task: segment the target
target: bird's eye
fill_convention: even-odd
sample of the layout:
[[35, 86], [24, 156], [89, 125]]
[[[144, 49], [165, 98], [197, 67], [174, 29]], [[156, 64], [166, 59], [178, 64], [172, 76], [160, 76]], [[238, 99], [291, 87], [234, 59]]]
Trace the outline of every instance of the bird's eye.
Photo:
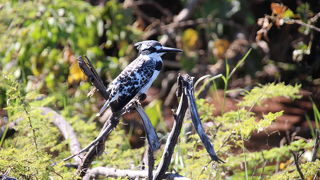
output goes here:
[[156, 48], [152, 47], [148, 48], [148, 49], [151, 53], [156, 51]]

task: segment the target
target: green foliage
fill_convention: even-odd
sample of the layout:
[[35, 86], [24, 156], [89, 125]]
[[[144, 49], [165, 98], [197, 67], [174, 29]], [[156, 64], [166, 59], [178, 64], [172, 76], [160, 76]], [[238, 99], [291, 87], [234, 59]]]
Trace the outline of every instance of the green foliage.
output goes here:
[[[0, 16], [0, 57], [0, 71], [10, 74], [13, 74], [15, 78], [26, 84], [29, 89], [34, 89], [46, 93], [56, 94], [54, 96], [58, 98], [58, 106], [62, 107], [68, 104], [75, 104], [79, 99], [72, 99], [68, 102], [66, 98], [77, 93], [82, 95], [82, 99], [90, 87], [85, 85], [86, 89], [76, 89], [72, 92], [68, 91], [69, 86], [77, 83], [84, 78], [80, 70], [76, 64], [76, 57], [80, 55], [86, 55], [93, 60], [94, 65], [101, 74], [108, 77], [113, 77], [122, 68], [118, 58], [129, 54], [127, 50], [134, 39], [138, 38], [138, 31], [127, 25], [132, 23], [132, 16], [130, 11], [123, 8], [117, 1], [108, 1], [104, 7], [100, 6], [92, 6], [86, 2], [80, 0], [68, 2], [61, 0], [52, 1], [48, 0], [23, 2], [11, 1], [5, 1], [1, 7]], [[109, 54], [106, 58], [104, 53], [105, 49], [117, 49], [118, 54]], [[0, 103], [5, 101], [5, 97], [0, 97]], [[104, 62], [96, 62], [97, 59], [106, 61]], [[106, 38], [106, 42], [102, 41]]]
[[238, 106], [243, 107], [252, 107], [255, 105], [261, 105], [265, 99], [279, 96], [283, 96], [294, 99], [302, 97], [299, 94], [299, 90], [301, 86], [302, 85], [294, 85], [296, 86], [288, 85], [283, 84], [285, 83], [280, 83], [274, 84], [276, 83], [272, 83], [263, 86], [261, 85], [253, 89], [243, 97], [244, 100], [239, 103], [238, 102]]
[[124, 56], [129, 44], [127, 41], [129, 39], [137, 39], [136, 34], [132, 31], [135, 31], [132, 27], [127, 25], [132, 23], [132, 17], [131, 12], [122, 8], [121, 4], [117, 3], [113, 0], [114, 1], [108, 1], [105, 6], [106, 6], [102, 14], [103, 19], [106, 21], [106, 28], [105, 26], [107, 39], [105, 47], [109, 47], [117, 45], [119, 49], [118, 55], [120, 56]]
[[128, 138], [123, 129], [120, 126], [114, 130], [110, 136], [110, 141], [109, 139], [106, 143], [106, 148], [104, 153], [102, 156], [98, 158], [99, 160], [100, 161], [95, 164], [98, 166], [103, 166], [107, 163], [108, 167], [112, 167], [122, 169], [132, 169], [132, 167], [136, 167], [140, 165], [141, 163], [141, 156], [144, 152], [144, 148], [134, 149], [130, 148], [130, 144], [129, 143]]
[[34, 153], [38, 151], [31, 145], [27, 146], [24, 147], [29, 151], [13, 148], [0, 149], [0, 163], [1, 169], [6, 170], [11, 173], [10, 174], [10, 175], [21, 179], [48, 179], [48, 177], [50, 173], [50, 169], [47, 169], [47, 167], [50, 167], [50, 157], [46, 154], [38, 153]]
[[[5, 75], [0, 77], [1, 82], [0, 87], [6, 92], [7, 100], [7, 105], [6, 109], [8, 113], [8, 119], [12, 122], [16, 122], [15, 130], [17, 131], [13, 138], [6, 139], [1, 141], [0, 160], [0, 173], [9, 172], [9, 175], [20, 179], [46, 179], [62, 177], [65, 179], [74, 179], [74, 170], [69, 170], [61, 164], [54, 166], [52, 164], [59, 161], [70, 154], [67, 141], [61, 141], [60, 133], [57, 128], [52, 125], [50, 115], [44, 116], [40, 110], [40, 107], [47, 106], [56, 101], [54, 97], [45, 97], [42, 95], [33, 91], [28, 93], [23, 90], [20, 83], [19, 83], [11, 76], [3, 74]], [[80, 142], [84, 144], [87, 143], [94, 138], [97, 133], [92, 133], [96, 130], [94, 124], [88, 122], [84, 126], [81, 120], [74, 128], [79, 135]], [[80, 131], [77, 130], [81, 127]]]
[[[19, 179], [75, 179], [73, 169], [68, 169], [61, 164], [54, 166], [52, 164], [60, 161], [69, 155], [68, 140], [63, 140], [57, 128], [52, 125], [50, 115], [44, 117], [39, 108], [46, 106], [54, 107], [73, 127], [76, 132], [79, 142], [83, 145], [89, 144], [98, 134], [95, 123], [90, 120], [86, 121], [82, 119], [90, 119], [94, 115], [96, 98], [87, 99], [86, 94], [90, 88], [90, 83], [81, 83], [77, 88], [70, 88], [83, 79], [80, 69], [75, 64], [77, 55], [86, 55], [91, 59], [109, 60], [105, 62], [92, 61], [99, 73], [112, 77], [122, 68], [118, 57], [128, 56], [129, 44], [136, 40], [139, 32], [132, 27], [127, 25], [132, 23], [132, 16], [130, 11], [125, 9], [116, 1], [108, 1], [105, 6], [92, 6], [86, 2], [81, 0], [67, 2], [62, 0], [52, 1], [47, 0], [25, 1], [13, 1], [1, 1], [0, 22], [0, 79], [0, 107], [5, 109], [11, 122], [17, 121], [14, 137], [7, 139], [2, 138], [0, 142], [0, 174], [5, 173]], [[104, 50], [109, 49], [116, 48], [119, 54], [111, 54], [105, 59]], [[128, 152], [128, 156], [135, 153]], [[114, 158], [122, 156], [117, 154]], [[107, 37], [107, 42], [102, 41]], [[123, 149], [131, 149], [127, 146]]]
[[206, 99], [198, 99], [196, 102], [198, 107], [198, 111], [201, 112], [200, 119], [201, 117], [202, 122], [208, 122], [210, 120], [214, 120], [210, 118], [212, 118], [212, 113], [214, 110], [214, 106], [209, 103]]
[[152, 102], [144, 108], [146, 113], [148, 116], [153, 126], [156, 126], [159, 122], [163, 121], [162, 115], [161, 112], [161, 101], [157, 100], [156, 100]]
[[281, 147], [276, 147], [269, 150], [265, 150], [258, 152], [248, 152], [244, 154], [242, 154], [238, 156], [230, 156], [227, 161], [226, 167], [232, 169], [240, 166], [245, 155], [248, 163], [249, 169], [251, 169], [260, 164], [261, 165], [266, 162], [273, 163], [271, 162], [279, 161], [283, 161], [291, 157], [290, 151], [298, 151], [302, 149], [308, 149], [312, 148], [313, 144], [313, 142], [307, 142], [303, 140], [293, 141], [290, 145], [286, 145]]
[[267, 127], [277, 118], [282, 115], [283, 112], [269, 113], [266, 116], [265, 114], [262, 120], [256, 121], [256, 117], [255, 117], [254, 113], [248, 111], [244, 109], [241, 109], [237, 111], [232, 111], [224, 113], [223, 116], [215, 117], [215, 121], [221, 123], [219, 124], [223, 124], [223, 129], [226, 128], [230, 130], [231, 129], [236, 134], [238, 134], [245, 139], [249, 138], [251, 133], [256, 130], [258, 131], [262, 131], [263, 129]]
[[[320, 161], [318, 160], [314, 161], [316, 162], [306, 162], [301, 164], [300, 166], [302, 171], [304, 175], [304, 177], [306, 177], [309, 179], [313, 179], [315, 178], [317, 173], [319, 173]], [[270, 179], [280, 180], [285, 179], [300, 179], [300, 176], [297, 171], [295, 166], [293, 165], [290, 166], [285, 169], [285, 170], [270, 177]]]
[[[179, 153], [182, 158], [183, 166], [180, 167], [182, 174], [193, 179], [211, 179], [213, 176], [216, 179], [223, 179], [229, 176], [236, 179], [242, 179], [248, 177], [268, 176], [274, 174], [276, 167], [273, 162], [284, 162], [292, 157], [290, 150], [294, 151], [305, 150], [310, 150], [314, 142], [307, 142], [303, 140], [294, 141], [289, 145], [258, 152], [248, 152], [244, 146], [245, 142], [249, 140], [252, 133], [263, 131], [274, 121], [283, 114], [283, 111], [277, 112], [273, 112], [263, 115], [262, 119], [257, 119], [256, 115], [244, 108], [233, 111], [226, 112], [219, 116], [213, 116], [212, 113], [213, 106], [208, 103], [205, 99], [198, 99], [197, 103], [203, 122], [213, 122], [213, 126], [211, 125], [207, 127], [207, 132], [212, 139], [219, 156], [226, 158], [226, 163], [221, 165], [211, 164], [208, 156], [199, 139], [196, 135], [189, 136], [189, 142], [182, 141], [179, 146], [179, 149], [183, 149], [182, 153]], [[280, 84], [267, 84], [254, 88], [244, 96], [243, 100], [238, 104], [257, 104], [257, 99], [261, 99], [261, 95], [264, 100], [273, 97], [286, 96], [292, 99], [299, 98], [298, 94], [300, 85], [293, 86]], [[229, 171], [233, 173], [233, 175], [224, 174]], [[283, 91], [278, 91], [279, 87]], [[216, 171], [211, 171], [213, 167]], [[249, 101], [250, 96], [253, 100]], [[174, 167], [176, 170], [178, 164]]]
[[38, 75], [41, 73], [51, 74], [55, 77], [60, 73], [66, 74], [68, 70], [64, 64], [67, 63], [67, 57], [63, 57], [63, 52], [61, 47], [65, 47], [70, 46], [72, 50], [79, 54], [84, 54], [88, 51], [94, 50], [96, 54], [101, 54], [101, 50], [96, 46], [98, 38], [97, 27], [101, 10], [99, 7], [92, 7], [88, 4], [82, 1], [74, 1], [70, 2], [62, 1], [31, 1], [23, 3], [17, 3], [13, 1], [5, 2], [0, 15], [1, 19], [0, 21], [4, 31], [6, 31], [6, 35], [0, 36], [2, 42], [0, 48], [0, 59], [3, 59], [1, 63], [7, 63], [13, 59], [17, 60], [18, 69], [14, 69], [16, 77], [25, 77], [31, 74]]
[[[11, 175], [20, 179], [46, 179], [57, 176], [54, 174], [57, 170], [49, 164], [53, 163], [52, 159], [56, 153], [65, 149], [65, 143], [58, 142], [59, 138], [59, 133], [57, 129], [50, 125], [45, 117], [38, 110], [39, 105], [46, 105], [52, 101], [52, 98], [45, 98], [41, 100], [37, 100], [33, 99], [34, 95], [27, 94], [22, 90], [20, 85], [11, 77], [6, 75], [0, 78], [1, 83], [1, 88], [5, 89], [7, 97], [8, 97], [6, 110], [8, 111], [8, 119], [12, 121], [16, 120], [17, 124], [15, 128], [17, 132], [14, 138], [5, 140], [1, 142], [0, 159], [0, 172], [10, 172]], [[65, 173], [67, 178], [69, 173], [65, 168], [58, 173]]]
[[[212, 112], [215, 107], [206, 100], [202, 99], [197, 100], [198, 109], [200, 113], [202, 121], [207, 123], [207, 132], [212, 140], [219, 157], [225, 157], [226, 163], [221, 165], [211, 164], [208, 156], [197, 135], [193, 135], [189, 136], [180, 142], [177, 154], [174, 162], [181, 162], [174, 164], [173, 168], [178, 170], [184, 175], [193, 179], [223, 179], [227, 178], [238, 179], [247, 179], [250, 177], [253, 179], [258, 179], [262, 177], [271, 177], [275, 171], [280, 171], [290, 177], [296, 177], [297, 173], [295, 169], [288, 171], [284, 169], [279, 169], [275, 162], [284, 164], [287, 160], [292, 162], [292, 156], [290, 151], [310, 150], [315, 142], [302, 140], [294, 141], [289, 145], [256, 152], [250, 152], [245, 148], [245, 144], [250, 138], [253, 133], [258, 133], [265, 130], [274, 121], [283, 114], [283, 111], [277, 112], [271, 112], [264, 114], [262, 118], [258, 119], [256, 115], [250, 109], [255, 105], [261, 105], [265, 99], [283, 96], [287, 97], [293, 100], [301, 97], [299, 93], [301, 85], [297, 85], [293, 86], [282, 83], [272, 83], [255, 87], [250, 91], [246, 92], [243, 98], [238, 104], [239, 109], [234, 111], [224, 112], [219, 116], [213, 116]], [[235, 68], [231, 70], [226, 63], [226, 74], [222, 78], [225, 84], [224, 89], [225, 98], [228, 91], [228, 83], [231, 77], [244, 61], [250, 52], [248, 52], [237, 64]], [[317, 169], [314, 163], [306, 162], [314, 166], [308, 173], [314, 175]], [[199, 91], [203, 91], [201, 87]]]
[[[52, 167], [53, 163], [59, 162], [70, 154], [67, 140], [63, 140], [57, 128], [53, 126], [50, 115], [44, 116], [39, 107], [49, 106], [56, 110], [72, 125], [82, 146], [89, 144], [98, 134], [94, 115], [97, 110], [95, 104], [101, 104], [96, 97], [88, 98], [84, 95], [90, 90], [90, 83], [79, 82], [85, 78], [75, 63], [77, 55], [86, 55], [91, 59], [99, 74], [105, 79], [112, 80], [127, 63], [134, 53], [132, 43], [137, 41], [142, 33], [133, 26], [134, 18], [130, 9], [126, 9], [116, 0], [107, 1], [104, 6], [92, 6], [85, 1], [41, 0], [30, 1], [0, 0], [0, 71], [0, 110], [5, 109], [10, 123], [16, 122], [15, 128], [16, 132], [13, 137], [0, 139], [0, 174], [6, 173], [19, 179], [74, 179], [74, 169], [65, 168], [61, 162]], [[194, 134], [183, 134], [176, 148], [170, 170], [175, 170], [187, 177], [194, 179], [260, 179], [266, 177], [272, 179], [293, 179], [299, 177], [294, 165], [290, 151], [311, 151], [314, 141], [298, 140], [286, 145], [257, 152], [249, 152], [245, 145], [253, 134], [264, 130], [281, 115], [284, 111], [267, 113], [260, 119], [251, 111], [251, 107], [262, 104], [265, 99], [282, 96], [293, 99], [300, 98], [299, 91], [300, 85], [293, 86], [282, 83], [271, 83], [253, 88], [250, 92], [246, 92], [243, 98], [238, 104], [239, 109], [214, 116], [212, 112], [216, 108], [205, 99], [198, 99], [197, 103], [203, 124], [219, 156], [227, 162], [223, 164], [212, 163], [198, 136]], [[182, 46], [188, 45], [189, 50], [194, 52], [185, 55], [180, 62], [182, 69], [192, 70], [197, 63], [210, 63], [215, 62], [210, 44], [199, 44], [204, 39], [210, 41], [218, 40], [228, 31], [240, 31], [224, 22], [224, 16], [231, 17], [238, 13], [246, 1], [233, 0], [223, 1], [213, 2], [207, 1], [194, 16], [199, 17], [222, 17], [221, 21], [184, 31], [186, 38], [182, 37]], [[93, 166], [106, 166], [123, 169], [132, 169], [140, 166], [144, 148], [132, 149], [126, 134], [119, 125], [108, 138], [105, 153], [93, 162]], [[200, 88], [200, 93], [207, 84], [221, 77], [224, 84], [224, 99], [227, 95], [229, 83], [236, 70], [242, 65], [252, 50], [249, 50], [232, 71], [226, 59], [226, 74], [210, 77]], [[159, 126], [162, 121], [161, 101], [154, 101], [145, 108], [153, 124]], [[306, 177], [312, 177], [319, 169], [320, 161], [311, 162], [301, 157], [301, 168]], [[311, 43], [303, 43], [299, 41], [293, 53], [298, 61], [305, 54], [310, 54]], [[303, 3], [296, 10], [302, 20], [307, 23], [311, 9], [308, 3]], [[293, 10], [287, 9], [283, 15], [285, 19], [296, 18]], [[254, 24], [253, 16], [247, 10], [244, 23]], [[318, 108], [314, 105], [314, 115], [318, 129], [320, 117]], [[155, 154], [157, 163], [161, 155], [161, 149]], [[306, 34], [310, 34], [310, 29], [305, 27], [301, 31]], [[295, 70], [295, 66], [285, 68], [283, 64], [283, 70]], [[196, 53], [200, 49], [206, 53]], [[227, 45], [232, 43], [224, 39]], [[186, 127], [190, 120], [185, 120]], [[229, 49], [224, 46], [223, 51]]]

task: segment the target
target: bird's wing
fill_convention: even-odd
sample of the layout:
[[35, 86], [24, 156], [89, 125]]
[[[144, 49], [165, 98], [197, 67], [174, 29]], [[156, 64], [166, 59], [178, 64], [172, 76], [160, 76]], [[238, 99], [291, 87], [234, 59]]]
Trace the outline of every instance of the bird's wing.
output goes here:
[[118, 94], [118, 96], [116, 100], [110, 105], [113, 110], [116, 111], [120, 110], [135, 97], [140, 90], [149, 82], [154, 72], [155, 68], [156, 65], [154, 61], [150, 60], [146, 60], [144, 61], [140, 59], [137, 59], [137, 63], [136, 61], [133, 66], [128, 66], [119, 76], [119, 81], [117, 82], [121, 82], [117, 87], [117, 92], [114, 93]]
[[136, 96], [140, 89], [144, 87], [148, 83], [152, 76], [154, 72], [156, 65], [155, 61], [149, 60], [144, 60], [138, 58], [128, 65], [109, 86], [108, 90], [110, 90], [110, 95], [108, 100], [100, 111], [98, 115], [103, 113], [108, 107], [110, 105], [113, 112], [119, 111]]

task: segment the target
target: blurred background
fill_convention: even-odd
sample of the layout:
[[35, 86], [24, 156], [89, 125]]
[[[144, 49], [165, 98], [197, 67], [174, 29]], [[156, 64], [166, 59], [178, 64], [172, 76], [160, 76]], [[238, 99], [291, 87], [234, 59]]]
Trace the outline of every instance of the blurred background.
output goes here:
[[[59, 112], [73, 124], [83, 122], [94, 125], [91, 130], [98, 131], [88, 136], [82, 135], [87, 139], [82, 142], [89, 142], [99, 130], [106, 118], [96, 118], [95, 115], [105, 102], [98, 92], [92, 97], [86, 97], [91, 88], [77, 63], [77, 56], [85, 55], [91, 60], [99, 75], [107, 86], [138, 54], [133, 44], [140, 41], [154, 39], [167, 46], [183, 49], [184, 53], [177, 55], [165, 55], [162, 72], [148, 92], [148, 99], [143, 103], [147, 113], [158, 132], [164, 134], [172, 128], [173, 119], [171, 109], [175, 109], [178, 103], [175, 93], [177, 87], [175, 84], [178, 73], [187, 73], [198, 79], [207, 75], [213, 76], [228, 73], [229, 69], [236, 68], [226, 87], [224, 82], [220, 79], [206, 85], [196, 96], [200, 99], [205, 99], [210, 106], [209, 112], [214, 116], [220, 116], [226, 112], [238, 109], [237, 104], [243, 97], [243, 93], [250, 90], [259, 84], [276, 83], [282, 82], [286, 85], [300, 85], [301, 98], [294, 100], [282, 96], [267, 99], [262, 105], [255, 106], [250, 109], [258, 119], [270, 112], [284, 111], [265, 131], [253, 133], [245, 145], [250, 152], [279, 146], [285, 137], [292, 134], [305, 138], [312, 138], [320, 116], [316, 117], [320, 101], [320, 2], [316, 0], [267, 1], [263, 0], [161, 0], [110, 0], [79, 0], [75, 1], [53, 0], [37, 0], [33, 1], [13, 0], [0, 0], [0, 71], [2, 78], [0, 88], [0, 125], [4, 126], [10, 122], [10, 115], [15, 114], [8, 112], [8, 103], [12, 98], [4, 79], [8, 76], [19, 86], [23, 96], [31, 92], [37, 92], [31, 99], [51, 98], [46, 105]], [[127, 139], [129, 148], [138, 148], [145, 145], [143, 125], [135, 113], [125, 115], [121, 126]], [[236, 66], [250, 49], [252, 50], [240, 66]]]

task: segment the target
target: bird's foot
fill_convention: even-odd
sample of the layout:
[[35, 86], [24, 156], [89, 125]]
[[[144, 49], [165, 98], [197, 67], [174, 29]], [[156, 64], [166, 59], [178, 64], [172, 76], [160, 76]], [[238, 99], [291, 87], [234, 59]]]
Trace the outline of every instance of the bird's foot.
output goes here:
[[141, 102], [145, 100], [147, 97], [148, 96], [144, 93], [138, 96], [138, 100]]

